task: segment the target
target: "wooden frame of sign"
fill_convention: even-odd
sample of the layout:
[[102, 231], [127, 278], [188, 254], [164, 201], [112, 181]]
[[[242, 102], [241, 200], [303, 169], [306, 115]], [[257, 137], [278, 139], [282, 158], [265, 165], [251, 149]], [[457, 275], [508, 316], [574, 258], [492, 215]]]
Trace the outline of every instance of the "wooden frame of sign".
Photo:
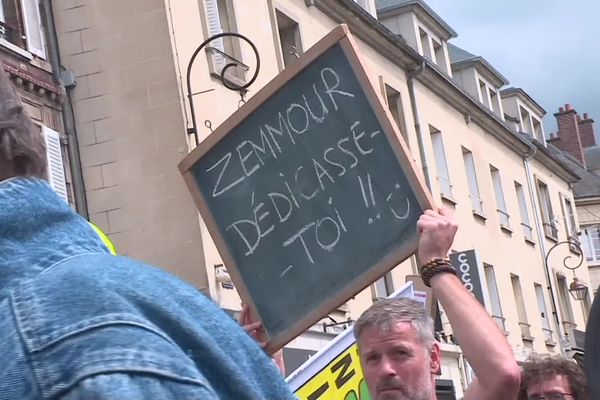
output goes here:
[[[373, 115], [381, 129], [370, 133], [370, 137], [372, 138], [382, 131], [385, 135], [378, 136], [378, 138], [385, 138], [391, 148], [389, 152], [395, 160], [389, 159], [392, 161], [397, 161], [398, 168], [401, 168], [406, 177], [405, 185], [409, 186], [410, 195], [418, 207], [413, 212], [418, 216], [425, 209], [432, 208], [433, 203], [431, 197], [421, 179], [403, 141], [401, 134], [398, 132], [395, 124], [391, 122], [392, 118], [387, 109], [383, 106], [380, 98], [369, 79], [367, 74], [358, 54], [357, 48], [347, 26], [345, 25], [340, 25], [332, 31], [310, 49], [294, 64], [283, 71], [268, 84], [257, 93], [242, 107], [238, 110], [212, 133], [180, 163], [179, 168], [189, 189], [214, 241], [221, 256], [226, 265], [238, 292], [244, 302], [250, 306], [252, 313], [265, 322], [265, 309], [259, 309], [248, 285], [245, 281], [235, 258], [234, 252], [240, 250], [235, 248], [225, 240], [224, 233], [234, 227], [238, 229], [238, 225], [232, 224], [225, 228], [218, 225], [216, 216], [215, 211], [211, 208], [211, 204], [220, 206], [221, 203], [209, 203], [219, 195], [233, 185], [235, 185], [242, 180], [242, 177], [225, 188], [222, 188], [225, 184], [221, 185], [221, 190], [216, 190], [222, 177], [224, 181], [225, 169], [230, 160], [232, 151], [221, 158], [209, 168], [202, 169], [201, 172], [208, 174], [207, 171], [222, 163], [220, 174], [214, 173], [217, 180], [213, 190], [204, 193], [199, 182], [199, 176], [194, 174], [195, 169], [212, 150], [222, 142], [227, 143], [228, 135], [244, 122], [248, 119], [252, 118], [256, 118], [256, 114], [260, 114], [261, 107], [268, 102], [271, 97], [276, 95], [290, 84], [296, 76], [300, 76], [306, 70], [314, 63], [319, 61], [319, 57], [335, 46], [340, 47], [347, 60], [349, 65], [348, 70], [351, 70], [354, 76], [352, 78], [358, 82], [372, 111], [369, 115]], [[405, 239], [402, 243], [390, 242], [390, 251], [378, 258], [376, 262], [367, 268], [360, 270], [360, 274], [342, 287], [332, 293], [329, 297], [325, 298], [318, 304], [304, 313], [300, 313], [296, 316], [291, 315], [294, 319], [281, 328], [270, 330], [268, 324], [264, 324], [268, 339], [266, 348], [268, 352], [273, 352], [282, 347], [287, 343], [323, 318], [377, 279], [387, 271], [412, 255], [416, 250], [418, 238], [414, 224], [417, 219], [411, 214], [411, 226], [403, 226]], [[344, 233], [346, 227], [338, 212], [335, 222], [333, 211], [328, 211], [332, 212], [331, 217], [327, 217], [319, 221], [321, 225], [317, 224], [315, 236], [318, 243], [319, 239], [319, 234], [318, 230], [321, 226], [322, 231], [322, 235], [332, 237], [331, 232], [336, 232], [332, 229], [337, 227], [337, 238], [339, 241], [340, 236], [340, 232]], [[370, 189], [370, 197], [365, 187], [367, 184], [366, 178], [363, 182], [359, 175], [358, 180], [363, 194], [360, 204], [364, 206], [363, 201], [368, 207], [364, 210], [368, 210], [371, 205], [375, 208], [375, 199], [372, 186]], [[256, 226], [255, 228], [258, 232], [258, 240], [260, 240], [263, 234], [267, 235], [266, 231], [262, 232], [258, 226], [262, 219], [266, 213], [256, 209], [253, 209]], [[378, 215], [373, 214], [373, 218], [369, 218], [368, 224], [365, 222], [367, 228], [375, 223], [386, 224], [386, 220], [395, 218], [391, 214], [383, 219], [380, 212]], [[352, 127], [352, 134], [354, 134], [354, 141], [360, 152], [364, 154], [373, 151], [361, 147], [359, 142], [364, 137], [368, 139], [364, 131], [358, 135], [361, 139], [357, 139], [356, 133], [354, 129], [357, 122]], [[239, 154], [244, 172], [248, 172], [244, 163], [251, 157], [251, 153], [246, 154], [247, 158], [243, 159], [240, 147], [246, 142], [241, 142], [242, 144], [237, 147], [237, 153], [234, 153], [234, 158]], [[294, 197], [293, 193], [302, 193], [302, 189], [291, 189], [288, 185], [289, 192], [287, 201], [291, 203], [290, 199]], [[406, 215], [412, 213], [411, 204], [406, 196]], [[254, 172], [253, 168], [247, 176], [245, 181], [236, 186], [241, 187], [252, 179], [248, 176]], [[245, 238], [246, 254], [251, 253], [253, 250]], [[293, 284], [292, 288], [296, 288], [296, 282], [300, 282], [299, 278], [290, 277], [289, 279]], [[385, 171], [381, 174], [393, 174], [393, 168], [388, 169], [388, 165], [385, 163]], [[238, 209], [230, 207], [228, 210], [220, 211], [223, 216]], [[389, 204], [388, 214], [392, 211], [398, 220], [405, 216], [399, 216], [394, 212], [393, 207]], [[278, 285], [277, 282], [273, 282], [267, 289], [276, 291]], [[358, 218], [356, 210], [352, 209], [353, 212], [349, 213], [349, 219]], [[303, 239], [302, 243], [310, 261], [313, 261], [304, 241]], [[299, 181], [298, 176], [302, 166], [297, 168], [295, 173], [296, 183]], [[370, 257], [374, 254], [365, 255], [367, 251], [358, 253], [354, 257], [359, 256]], [[274, 306], [280, 301], [281, 297], [271, 298]], [[299, 150], [292, 153], [288, 152], [285, 162], [288, 162], [288, 157], [293, 157]], [[338, 147], [342, 150], [342, 141], [345, 145], [344, 139], [340, 139], [337, 143]], [[331, 119], [338, 118], [340, 113], [331, 113]], [[343, 258], [349, 251], [340, 252], [339, 250], [338, 255]], [[325, 222], [329, 222], [332, 228], [328, 230], [325, 229]], [[335, 89], [331, 89], [328, 93], [332, 100]], [[365, 242], [365, 238], [357, 239], [356, 243], [361, 244]], [[290, 263], [289, 270], [293, 267], [292, 263], [288, 260], [284, 260], [283, 264]], [[261, 275], [263, 271], [257, 270], [252, 273], [256, 275]], [[261, 166], [257, 163], [255, 167], [262, 167], [265, 161], [261, 159]], [[252, 188], [252, 203], [254, 206], [254, 188]], [[390, 193], [387, 198], [388, 204], [393, 193]], [[332, 62], [340, 58], [337, 55], [336, 58], [331, 57]], [[284, 270], [280, 276], [283, 277], [288, 271]], [[369, 174], [368, 179], [368, 184], [371, 185], [371, 178]], [[332, 205], [332, 198], [329, 196], [329, 205]], [[316, 207], [314, 203], [309, 203], [309, 207]], [[266, 148], [263, 136], [263, 151]], [[338, 196], [344, 198], [349, 197], [345, 194]], [[288, 120], [289, 120], [291, 106], [288, 110]], [[340, 262], [345, 266], [352, 263]], [[246, 130], [242, 130], [241, 135], [245, 134]], [[298, 201], [303, 200], [298, 194]], [[279, 213], [280, 221], [284, 220]], [[288, 93], [296, 93], [289, 89]], [[337, 112], [337, 104], [334, 104], [336, 112]], [[327, 151], [325, 151], [325, 159], [327, 159]], [[235, 201], [241, 205], [243, 201]], [[354, 243], [349, 249], [356, 247]], [[315, 92], [317, 92], [316, 86], [313, 85]], [[309, 197], [302, 194], [306, 200]], [[237, 231], [242, 236], [241, 229]], [[380, 241], [386, 241], [383, 236]], [[321, 70], [321, 77], [325, 73]], [[398, 182], [394, 190], [398, 189]], [[364, 103], [360, 109], [364, 109]], [[334, 279], [333, 283], [338, 284]], [[337, 83], [340, 84], [339, 77]], [[354, 184], [356, 184], [356, 180], [353, 180]], [[323, 293], [319, 292], [317, 294], [321, 295]], [[281, 212], [278, 208], [277, 213]], [[330, 177], [333, 182], [333, 176]], [[365, 220], [368, 218], [362, 216]], [[273, 155], [279, 154], [274, 152]], [[317, 208], [320, 210], [324, 207]], [[307, 265], [312, 266], [309, 262]], [[344, 100], [340, 98], [340, 102]], [[353, 168], [352, 164], [349, 168]], [[279, 175], [284, 176], [280, 172]], [[275, 205], [275, 201], [271, 199]]]

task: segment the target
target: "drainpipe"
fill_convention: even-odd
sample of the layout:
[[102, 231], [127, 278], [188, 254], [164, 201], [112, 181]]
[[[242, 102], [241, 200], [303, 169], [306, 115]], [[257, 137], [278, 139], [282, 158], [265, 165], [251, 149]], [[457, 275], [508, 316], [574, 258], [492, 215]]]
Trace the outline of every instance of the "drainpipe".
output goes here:
[[425, 69], [426, 63], [424, 59], [418, 67], [407, 74], [407, 82], [410, 100], [410, 103], [414, 120], [414, 124], [418, 141], [419, 151], [425, 183], [430, 191], [432, 190], [432, 180], [430, 176], [426, 152], [425, 151], [423, 131], [421, 126], [414, 88], [414, 78], [420, 74]]
[[[85, 218], [88, 219], [88, 213], [86, 195], [83, 177], [77, 136], [73, 108], [70, 93], [70, 88], [66, 88], [65, 101], [62, 108], [62, 113], [65, 132], [67, 139], [67, 146], [70, 168], [72, 177], [76, 211]], [[48, 55], [55, 81], [64, 86], [61, 76], [61, 66], [58, 42], [51, 0], [42, 0], [41, 4], [44, 9], [47, 42], [49, 49]]]
[[564, 347], [565, 339], [562, 332], [560, 320], [562, 319], [559, 308], [556, 301], [557, 298], [556, 289], [552, 283], [552, 278], [549, 267], [546, 263], [546, 248], [544, 240], [543, 229], [541, 222], [541, 212], [538, 206], [535, 195], [535, 188], [533, 176], [530, 166], [529, 160], [535, 157], [537, 153], [537, 148], [533, 145], [526, 142], [530, 149], [523, 157], [523, 162], [527, 178], [528, 190], [530, 196], [530, 200], [534, 213], [534, 221], [537, 233], [539, 246], [543, 262], [544, 271], [546, 276], [547, 286], [550, 290], [552, 313], [554, 317], [555, 328], [557, 333], [557, 338], [562, 356], [566, 356]]

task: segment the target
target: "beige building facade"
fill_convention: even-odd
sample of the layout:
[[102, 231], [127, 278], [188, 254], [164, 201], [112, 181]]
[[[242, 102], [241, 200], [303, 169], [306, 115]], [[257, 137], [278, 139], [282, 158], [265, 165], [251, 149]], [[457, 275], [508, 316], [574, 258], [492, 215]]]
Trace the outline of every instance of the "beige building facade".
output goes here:
[[[191, 282], [212, 297], [221, 307], [234, 313], [240, 309], [240, 301], [215, 246], [177, 171], [177, 164], [195, 145], [186, 90], [186, 72], [191, 56], [202, 41], [221, 30], [239, 32], [252, 40], [260, 55], [260, 74], [244, 96], [227, 89], [218, 75], [228, 61], [237, 64], [226, 72], [228, 82], [239, 85], [252, 77], [257, 63], [250, 46], [231, 38], [212, 42], [208, 51], [201, 51], [192, 68], [191, 82], [200, 141], [244, 102], [338, 24], [347, 23], [357, 40], [373, 83], [438, 203], [452, 209], [460, 225], [454, 251], [476, 250], [486, 308], [506, 335], [520, 361], [532, 352], [573, 355], [581, 350], [575, 340], [576, 331], [584, 332], [590, 299], [576, 302], [567, 291], [573, 274], [561, 262], [568, 255], [576, 256], [568, 245], [555, 247], [545, 265], [546, 254], [557, 244], [570, 238], [579, 223], [577, 215], [566, 211], [575, 204], [571, 187], [579, 177], [549, 150], [541, 123], [545, 111], [520, 88], [502, 89], [509, 81], [483, 59], [448, 43], [458, 34], [423, 1], [197, 0], [55, 0], [53, 5], [63, 66], [74, 71], [78, 85], [72, 91], [90, 219], [108, 233], [120, 252], [161, 266]], [[417, 271], [414, 259], [406, 261], [330, 315], [336, 321], [355, 320], [375, 299], [386, 296]], [[344, 325], [333, 325], [328, 317], [286, 346], [292, 367], [325, 345]], [[470, 376], [442, 311], [441, 322], [445, 363], [442, 377], [452, 381], [458, 399]], [[580, 268], [576, 276], [589, 284], [587, 268]]]

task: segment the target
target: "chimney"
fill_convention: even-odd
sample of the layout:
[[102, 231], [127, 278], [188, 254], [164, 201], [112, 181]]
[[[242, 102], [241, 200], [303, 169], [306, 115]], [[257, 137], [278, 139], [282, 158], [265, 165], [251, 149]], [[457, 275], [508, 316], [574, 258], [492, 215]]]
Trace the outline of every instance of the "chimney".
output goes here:
[[594, 120], [589, 117], [588, 113], [584, 113], [582, 119], [578, 123], [578, 128], [580, 135], [581, 141], [583, 148], [591, 147], [596, 145], [595, 136], [594, 124]]
[[575, 157], [584, 167], [586, 166], [582, 143], [580, 135], [577, 114], [570, 104], [565, 104], [565, 107], [560, 107], [559, 112], [554, 114], [556, 118], [558, 127], [558, 139], [552, 142], [553, 145]]

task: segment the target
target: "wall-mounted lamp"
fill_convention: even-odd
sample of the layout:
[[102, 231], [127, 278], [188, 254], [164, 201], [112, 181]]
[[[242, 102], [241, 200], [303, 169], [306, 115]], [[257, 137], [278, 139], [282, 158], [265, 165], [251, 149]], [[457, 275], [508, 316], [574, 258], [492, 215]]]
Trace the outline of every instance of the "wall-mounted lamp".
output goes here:
[[579, 243], [572, 241], [563, 241], [558, 243], [557, 243], [548, 250], [545, 258], [546, 268], [548, 268], [548, 257], [553, 250], [560, 245], [567, 244], [569, 245], [570, 249], [579, 254], [579, 262], [574, 266], [569, 266], [567, 262], [573, 256], [569, 255], [563, 259], [563, 266], [573, 272], [573, 282], [569, 286], [568, 290], [574, 299], [578, 301], [586, 299], [588, 295], [588, 289], [587, 285], [576, 277], [575, 270], [581, 266], [583, 262], [583, 253]]

